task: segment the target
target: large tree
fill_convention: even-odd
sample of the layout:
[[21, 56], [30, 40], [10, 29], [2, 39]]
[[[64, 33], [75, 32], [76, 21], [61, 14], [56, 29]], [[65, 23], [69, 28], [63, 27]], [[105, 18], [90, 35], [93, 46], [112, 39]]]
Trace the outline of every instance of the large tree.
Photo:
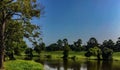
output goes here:
[[25, 26], [25, 25], [30, 24], [31, 24], [30, 21], [30, 19], [31, 21], [33, 17], [39, 17], [40, 15], [40, 7], [38, 7], [38, 5], [36, 1], [37, 0], [0, 0], [0, 69], [3, 69], [4, 67], [3, 63], [4, 61], [5, 45], [6, 47], [5, 40], [7, 39], [6, 35], [8, 34], [6, 32], [5, 34], [6, 26], [6, 25], [11, 23], [9, 23], [12, 19], [12, 21], [16, 21], [20, 23]]

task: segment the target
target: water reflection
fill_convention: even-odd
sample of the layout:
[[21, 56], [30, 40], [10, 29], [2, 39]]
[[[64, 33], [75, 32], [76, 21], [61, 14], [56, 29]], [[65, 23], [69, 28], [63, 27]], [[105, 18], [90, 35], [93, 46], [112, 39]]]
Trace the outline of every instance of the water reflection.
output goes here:
[[67, 60], [63, 61], [65, 60], [43, 60], [45, 61], [41, 60], [37, 60], [37, 62], [39, 62], [43, 64], [44, 64], [44, 69], [47, 70], [120, 70], [120, 63], [119, 65], [120, 61], [104, 61], [90, 60], [92, 61], [84, 60], [79, 61]]

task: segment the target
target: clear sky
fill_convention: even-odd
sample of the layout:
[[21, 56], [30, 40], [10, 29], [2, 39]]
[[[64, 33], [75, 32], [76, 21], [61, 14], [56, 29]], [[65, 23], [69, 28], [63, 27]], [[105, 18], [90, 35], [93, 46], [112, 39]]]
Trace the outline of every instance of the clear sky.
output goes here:
[[111, 39], [115, 41], [116, 41], [119, 36], [120, 38], [120, 0], [40, 0], [40, 3], [44, 5], [45, 7], [45, 13], [44, 17], [41, 17], [38, 21], [38, 19], [33, 21], [41, 25], [42, 34], [43, 38], [43, 41], [48, 45], [52, 43], [55, 43], [58, 39], [62, 39], [67, 38], [70, 44], [71, 43], [74, 41], [75, 41], [80, 38], [83, 40], [83, 44], [84, 43], [88, 41], [90, 37], [95, 37], [100, 43], [107, 39]]

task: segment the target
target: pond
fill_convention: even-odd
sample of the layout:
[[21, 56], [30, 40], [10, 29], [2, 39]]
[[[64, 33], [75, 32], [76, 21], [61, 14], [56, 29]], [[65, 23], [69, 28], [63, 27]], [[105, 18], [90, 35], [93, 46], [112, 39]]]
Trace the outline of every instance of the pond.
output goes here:
[[80, 61], [70, 60], [66, 61], [60, 60], [37, 60], [37, 62], [39, 62], [43, 64], [44, 66], [44, 70], [120, 70], [120, 61], [104, 61], [90, 60], [78, 60]]

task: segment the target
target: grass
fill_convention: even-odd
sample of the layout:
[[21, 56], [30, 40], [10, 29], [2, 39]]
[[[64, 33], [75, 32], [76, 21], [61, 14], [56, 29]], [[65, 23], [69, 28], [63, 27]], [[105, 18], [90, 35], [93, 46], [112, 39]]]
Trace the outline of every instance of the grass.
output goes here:
[[34, 62], [34, 61], [20, 60], [13, 60], [9, 61], [6, 61], [5, 64], [5, 70], [43, 70], [43, 66], [39, 63]]
[[[61, 58], [63, 55], [63, 51], [58, 51], [46, 52], [42, 51], [41, 54], [41, 58], [44, 58], [45, 55], [51, 55], [52, 59], [61, 59]], [[77, 58], [75, 59], [81, 60], [82, 59], [86, 59], [85, 55], [84, 57], [85, 52], [84, 51], [82, 52], [69, 51], [69, 58], [73, 57], [74, 56]], [[113, 60], [120, 60], [120, 52], [114, 52], [113, 55]], [[92, 56], [88, 59], [96, 59], [96, 57], [94, 56]]]
[[[63, 51], [58, 51], [46, 52], [42, 51], [41, 54], [41, 60], [42, 58], [45, 59], [45, 55], [51, 55], [51, 58], [54, 59], [61, 59], [62, 56], [63, 58]], [[79, 60], [80, 59], [86, 59], [85, 55], [84, 57], [85, 52], [81, 52], [69, 51], [69, 58], [73, 57], [73, 56], [77, 57], [75, 58]], [[95, 59], [95, 57], [93, 56], [91, 56], [90, 59]]]
[[113, 55], [113, 60], [120, 60], [120, 52], [114, 52]]

